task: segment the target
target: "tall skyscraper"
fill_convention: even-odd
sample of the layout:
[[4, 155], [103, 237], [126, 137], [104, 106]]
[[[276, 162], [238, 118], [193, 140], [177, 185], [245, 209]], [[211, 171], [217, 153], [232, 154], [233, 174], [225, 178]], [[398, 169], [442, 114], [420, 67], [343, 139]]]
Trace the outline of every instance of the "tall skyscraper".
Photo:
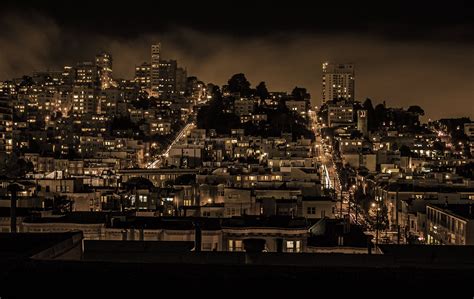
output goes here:
[[112, 77], [112, 56], [106, 52], [102, 52], [96, 55], [96, 64], [98, 71], [99, 81], [101, 89], [106, 89], [111, 87], [113, 82]]
[[340, 64], [325, 62], [322, 66], [322, 102], [323, 104], [334, 99], [344, 99], [350, 101], [354, 101], [355, 95], [355, 72], [353, 64]]
[[160, 57], [161, 43], [159, 43], [151, 46], [151, 66], [150, 70], [151, 88], [151, 96], [155, 97], [159, 97], [160, 93], [159, 89], [160, 81]]

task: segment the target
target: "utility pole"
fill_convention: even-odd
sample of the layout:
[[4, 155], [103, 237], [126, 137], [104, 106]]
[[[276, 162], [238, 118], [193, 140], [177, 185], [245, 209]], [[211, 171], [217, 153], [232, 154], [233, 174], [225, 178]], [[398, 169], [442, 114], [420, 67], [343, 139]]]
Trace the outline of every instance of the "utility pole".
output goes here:
[[10, 229], [11, 233], [16, 233], [17, 231], [16, 213], [17, 203], [17, 193], [20, 189], [20, 187], [17, 183], [13, 183], [8, 186], [8, 192], [9, 190], [11, 197], [10, 218]]
[[355, 210], [355, 214], [356, 224], [358, 224], [358, 206], [357, 202], [358, 202], [355, 196], [355, 194], [354, 194]]
[[340, 191], [340, 218], [343, 218], [343, 203], [342, 192], [342, 188]]
[[350, 218], [351, 204], [351, 196], [349, 192], [348, 205], [348, 210], [349, 222], [351, 218], [351, 216]]
[[379, 203], [377, 203], [376, 220], [376, 242], [375, 240], [376, 247], [378, 246], [378, 242], [379, 228]]
[[396, 214], [397, 232], [397, 244], [400, 244], [400, 232], [399, 215], [399, 194], [397, 189], [396, 194]]

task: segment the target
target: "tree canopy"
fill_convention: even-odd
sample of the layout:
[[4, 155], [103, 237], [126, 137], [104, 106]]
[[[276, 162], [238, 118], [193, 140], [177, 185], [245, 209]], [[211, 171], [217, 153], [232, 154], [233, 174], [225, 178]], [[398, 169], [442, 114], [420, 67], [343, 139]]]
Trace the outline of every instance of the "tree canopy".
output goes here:
[[251, 93], [250, 85], [251, 86], [250, 82], [248, 81], [243, 73], [237, 73], [239, 74], [234, 74], [228, 81], [228, 87], [230, 92], [233, 93], [237, 93], [237, 92], [241, 94], [241, 96], [249, 96]]
[[265, 83], [264, 81], [263, 81], [259, 83], [256, 88], [256, 96], [260, 97], [261, 100], [264, 100], [269, 98], [270, 96]]
[[417, 105], [412, 105], [414, 106], [410, 106], [407, 111], [413, 113], [423, 116], [424, 115], [424, 111], [421, 107]]
[[296, 87], [293, 90], [291, 96], [292, 94], [293, 99], [298, 100], [309, 100], [310, 98], [310, 94], [308, 93], [307, 92], [306, 88]]

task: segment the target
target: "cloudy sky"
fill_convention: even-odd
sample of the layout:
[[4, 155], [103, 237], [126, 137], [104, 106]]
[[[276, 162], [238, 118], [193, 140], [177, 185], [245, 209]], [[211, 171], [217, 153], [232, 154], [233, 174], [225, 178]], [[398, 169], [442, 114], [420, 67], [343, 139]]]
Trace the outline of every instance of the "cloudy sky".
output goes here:
[[199, 4], [184, 5], [166, 4], [155, 8], [149, 3], [133, 1], [137, 6], [121, 8], [118, 2], [95, 4], [88, 2], [59, 4], [32, 2], [7, 2], [0, 14], [0, 81], [39, 70], [58, 69], [63, 65], [92, 59], [99, 50], [111, 51], [114, 61], [114, 74], [119, 77], [132, 78], [135, 65], [149, 59], [149, 45], [160, 40], [164, 58], [177, 59], [179, 64], [187, 68], [190, 75], [195, 75], [204, 81], [223, 85], [233, 73], [244, 72], [253, 85], [265, 80], [270, 90], [283, 91], [299, 86], [308, 88], [315, 104], [320, 102], [321, 63], [325, 60], [356, 63], [356, 98], [362, 100], [369, 97], [376, 103], [386, 101], [389, 106], [405, 107], [415, 104], [422, 105], [429, 118], [468, 116], [474, 118], [474, 13], [467, 3], [451, 1], [449, 6], [435, 6], [429, 2], [413, 4], [403, 1], [392, 7], [380, 7], [369, 5], [337, 3], [312, 8], [293, 1], [291, 7], [262, 2], [229, 1], [222, 7]]

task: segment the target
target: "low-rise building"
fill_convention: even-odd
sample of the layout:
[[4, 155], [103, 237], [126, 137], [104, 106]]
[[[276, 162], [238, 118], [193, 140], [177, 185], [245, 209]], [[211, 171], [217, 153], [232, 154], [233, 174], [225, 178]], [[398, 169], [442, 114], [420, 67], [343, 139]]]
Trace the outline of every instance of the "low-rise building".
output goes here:
[[427, 222], [427, 244], [458, 245], [474, 245], [474, 208], [472, 204], [428, 204], [426, 208]]

